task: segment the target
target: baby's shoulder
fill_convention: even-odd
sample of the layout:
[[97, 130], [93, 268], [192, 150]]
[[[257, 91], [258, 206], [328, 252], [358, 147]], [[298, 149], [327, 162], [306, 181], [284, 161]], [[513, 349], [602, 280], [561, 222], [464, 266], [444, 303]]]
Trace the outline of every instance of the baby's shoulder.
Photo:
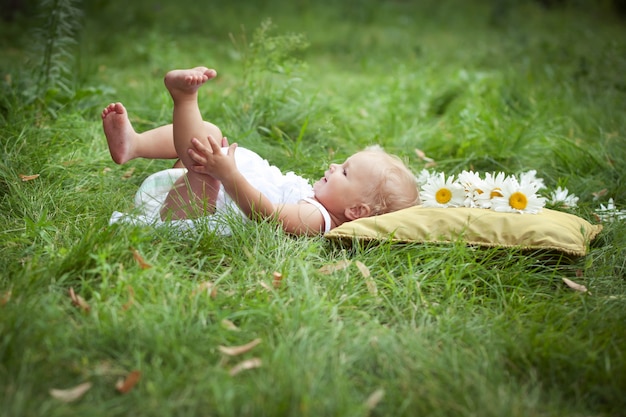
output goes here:
[[326, 232], [330, 230], [332, 225], [332, 221], [329, 213], [327, 209], [317, 200], [313, 198], [307, 197], [301, 200], [300, 203], [309, 205], [311, 207], [310, 211], [311, 213], [315, 212], [319, 212], [322, 216], [324, 223], [324, 231]]

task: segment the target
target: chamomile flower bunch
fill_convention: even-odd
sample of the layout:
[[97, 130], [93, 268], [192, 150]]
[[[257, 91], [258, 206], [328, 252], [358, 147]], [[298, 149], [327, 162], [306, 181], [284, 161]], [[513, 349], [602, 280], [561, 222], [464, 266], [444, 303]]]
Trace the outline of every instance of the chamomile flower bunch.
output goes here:
[[[535, 170], [526, 171], [517, 176], [510, 175], [500, 172], [479, 174], [473, 171], [464, 171], [456, 176], [424, 169], [415, 177], [420, 187], [420, 195], [423, 207], [435, 207], [439, 208], [456, 207], [479, 208], [502, 212], [537, 214], [548, 204], [550, 208], [571, 210], [577, 208], [579, 199], [576, 195], [570, 193], [567, 188], [560, 186], [550, 192], [546, 190], [543, 179], [539, 178]], [[626, 221], [626, 209], [617, 209], [614, 199], [610, 198], [607, 205], [602, 204], [595, 211], [597, 217], [601, 222]], [[606, 190], [594, 194], [596, 199], [605, 194]], [[540, 196], [541, 191], [545, 196]]]
[[545, 188], [543, 180], [537, 177], [534, 170], [522, 173], [518, 177], [510, 175], [508, 176], [501, 172], [495, 173], [485, 173], [483, 177], [479, 173], [472, 171], [463, 171], [456, 178], [452, 175], [446, 177], [444, 173], [430, 173], [425, 170], [418, 175], [418, 181], [421, 185], [421, 199], [425, 207], [464, 207], [489, 209], [500, 212], [525, 213], [535, 214], [541, 211], [547, 200], [538, 194], [539, 190]]
[[604, 222], [619, 221], [626, 220], [626, 210], [619, 210], [616, 206], [613, 198], [610, 198], [606, 206], [602, 203], [600, 208], [595, 210], [600, 220]]
[[572, 194], [570, 194], [568, 189], [558, 186], [556, 190], [552, 191], [550, 194], [550, 198], [549, 202], [555, 207], [570, 208], [576, 208], [579, 198]]

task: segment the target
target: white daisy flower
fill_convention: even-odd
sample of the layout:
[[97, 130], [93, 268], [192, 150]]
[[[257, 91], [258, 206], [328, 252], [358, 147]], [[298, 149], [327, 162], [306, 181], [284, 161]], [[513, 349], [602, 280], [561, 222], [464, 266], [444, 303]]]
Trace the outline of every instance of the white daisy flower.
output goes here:
[[477, 172], [463, 170], [458, 176], [458, 182], [464, 189], [465, 193], [464, 206], [472, 208], [477, 207], [476, 200], [476, 196], [482, 194], [483, 192], [481, 188], [482, 180]]
[[492, 207], [492, 199], [495, 197], [503, 197], [502, 188], [506, 178], [504, 173], [500, 172], [496, 174], [488, 173], [485, 174], [485, 178], [482, 180], [480, 189], [476, 189], [475, 200], [477, 207], [488, 209]]
[[525, 181], [523, 185], [517, 181], [514, 177], [508, 177], [504, 182], [501, 191], [502, 196], [492, 198], [492, 210], [500, 212], [511, 212], [535, 214], [541, 211], [545, 203], [545, 198], [537, 196], [535, 188], [535, 183]]
[[600, 209], [596, 209], [595, 211], [598, 215], [602, 221], [625, 220], [626, 218], [626, 210], [617, 210], [613, 198], [610, 198], [608, 202], [606, 208], [602, 203]]
[[421, 186], [422, 186], [428, 182], [431, 177], [438, 175], [438, 174], [432, 172], [427, 169], [422, 169], [418, 175], [416, 177], [417, 183]]
[[536, 176], [536, 170], [530, 170], [519, 175], [519, 184], [524, 187], [533, 187], [535, 190], [535, 192], [541, 189], [545, 188], [543, 179]]
[[569, 194], [568, 188], [561, 188], [559, 185], [556, 190], [552, 191], [550, 195], [550, 203], [554, 205], [561, 206], [566, 208], [570, 208], [577, 207], [577, 203], [579, 198], [573, 194]]
[[442, 172], [437, 175], [433, 176], [423, 185], [422, 190], [421, 197], [424, 207], [437, 207], [441, 208], [450, 207], [458, 207], [462, 206], [465, 198], [465, 193], [463, 187], [458, 183], [454, 181], [454, 176], [449, 176], [446, 180], [445, 174]]
[[602, 203], [600, 210], [603, 211], [615, 211], [616, 209], [613, 198], [610, 198], [608, 202], [606, 208]]

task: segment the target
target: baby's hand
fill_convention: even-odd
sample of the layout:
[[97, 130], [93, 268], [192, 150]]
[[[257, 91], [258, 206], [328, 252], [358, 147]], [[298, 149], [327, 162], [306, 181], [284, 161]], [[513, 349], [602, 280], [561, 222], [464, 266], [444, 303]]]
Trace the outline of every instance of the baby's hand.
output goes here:
[[226, 155], [223, 154], [220, 147], [212, 136], [208, 136], [208, 139], [210, 148], [201, 143], [197, 138], [192, 138], [191, 142], [192, 147], [187, 150], [190, 157], [195, 164], [191, 168], [194, 172], [207, 175], [211, 175], [215, 178], [219, 179], [232, 170], [236, 170], [236, 165], [234, 159], [234, 151], [238, 144], [233, 144], [229, 146], [227, 138], [222, 138], [222, 146], [228, 146], [228, 151]]

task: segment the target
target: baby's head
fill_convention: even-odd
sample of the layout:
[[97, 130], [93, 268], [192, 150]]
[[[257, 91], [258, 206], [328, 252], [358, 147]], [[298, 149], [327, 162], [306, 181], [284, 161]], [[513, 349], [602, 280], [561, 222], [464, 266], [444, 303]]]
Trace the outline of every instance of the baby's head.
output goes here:
[[420, 200], [417, 181], [415, 176], [406, 166], [399, 157], [386, 153], [380, 146], [370, 146], [360, 153], [368, 154], [375, 163], [372, 167], [371, 175], [372, 183], [363, 192], [364, 202], [370, 207], [371, 211], [370, 216], [388, 213], [420, 204]]
[[313, 187], [316, 199], [335, 217], [339, 223], [365, 217], [387, 213], [419, 204], [419, 196], [416, 178], [398, 157], [386, 153], [379, 147], [370, 147], [351, 156], [343, 164], [332, 164], [321, 179], [315, 183]]

